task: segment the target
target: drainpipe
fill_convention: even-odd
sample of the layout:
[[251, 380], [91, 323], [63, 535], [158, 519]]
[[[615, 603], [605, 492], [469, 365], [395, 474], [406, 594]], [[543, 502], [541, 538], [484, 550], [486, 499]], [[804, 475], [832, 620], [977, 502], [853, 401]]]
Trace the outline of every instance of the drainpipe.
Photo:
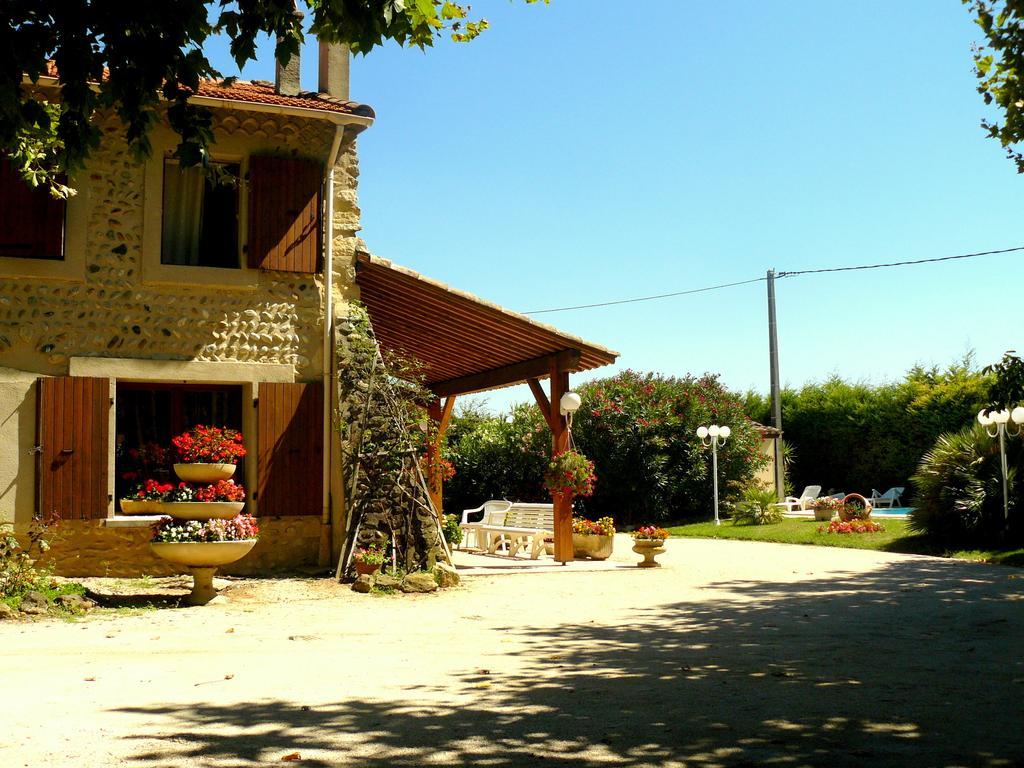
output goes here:
[[326, 173], [326, 185], [324, 263], [324, 292], [323, 379], [323, 452], [322, 521], [318, 561], [321, 568], [330, 565], [332, 545], [331, 526], [331, 494], [333, 390], [332, 381], [334, 357], [333, 320], [333, 263], [335, 167], [346, 128], [341, 124], [335, 126], [335, 132], [328, 158]]

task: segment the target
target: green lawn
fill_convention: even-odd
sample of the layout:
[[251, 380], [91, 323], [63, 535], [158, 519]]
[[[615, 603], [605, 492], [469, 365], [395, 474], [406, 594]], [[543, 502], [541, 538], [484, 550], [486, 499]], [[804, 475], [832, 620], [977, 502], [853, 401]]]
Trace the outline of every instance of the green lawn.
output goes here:
[[882, 532], [867, 534], [830, 534], [817, 532], [824, 523], [803, 519], [786, 519], [779, 523], [768, 525], [735, 525], [726, 520], [720, 527], [708, 522], [673, 526], [668, 528], [672, 536], [704, 538], [736, 539], [782, 543], [846, 547], [948, 557], [980, 562], [987, 562], [1024, 567], [1024, 549], [998, 551], [994, 550], [968, 550], [950, 551], [931, 542], [926, 536], [910, 533], [905, 520], [878, 520], [886, 529]]

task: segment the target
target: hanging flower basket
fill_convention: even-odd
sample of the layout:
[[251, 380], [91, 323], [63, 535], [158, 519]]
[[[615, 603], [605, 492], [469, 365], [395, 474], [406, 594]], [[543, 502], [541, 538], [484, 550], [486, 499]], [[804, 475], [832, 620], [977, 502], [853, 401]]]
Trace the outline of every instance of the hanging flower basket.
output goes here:
[[550, 462], [546, 471], [544, 479], [546, 487], [554, 497], [587, 497], [592, 496], [596, 479], [594, 471], [594, 464], [581, 453], [570, 449], [555, 455]]

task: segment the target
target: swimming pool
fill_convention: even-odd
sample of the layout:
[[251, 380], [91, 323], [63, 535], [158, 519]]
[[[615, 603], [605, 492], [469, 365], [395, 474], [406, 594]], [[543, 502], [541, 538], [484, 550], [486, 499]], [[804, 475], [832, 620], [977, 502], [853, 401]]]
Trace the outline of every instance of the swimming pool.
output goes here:
[[873, 508], [871, 514], [873, 518], [885, 517], [894, 518], [906, 518], [913, 509], [912, 507], [894, 507], [892, 508]]

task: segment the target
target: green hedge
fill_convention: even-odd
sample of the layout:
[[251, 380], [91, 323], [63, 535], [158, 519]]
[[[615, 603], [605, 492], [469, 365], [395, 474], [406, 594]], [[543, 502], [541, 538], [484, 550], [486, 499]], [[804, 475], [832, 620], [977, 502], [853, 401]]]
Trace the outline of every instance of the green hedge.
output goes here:
[[[893, 486], [908, 486], [922, 456], [931, 449], [941, 433], [957, 431], [969, 424], [986, 402], [993, 376], [975, 371], [968, 360], [943, 370], [914, 367], [901, 382], [873, 386], [836, 377], [795, 390], [787, 387], [782, 393], [783, 428], [786, 441], [792, 445], [796, 455], [791, 468], [793, 484], [798, 491], [807, 485], [821, 485], [824, 491], [869, 493], [873, 487], [881, 491]], [[748, 392], [745, 402], [746, 414], [759, 422], [770, 423], [770, 408], [767, 396]]]

